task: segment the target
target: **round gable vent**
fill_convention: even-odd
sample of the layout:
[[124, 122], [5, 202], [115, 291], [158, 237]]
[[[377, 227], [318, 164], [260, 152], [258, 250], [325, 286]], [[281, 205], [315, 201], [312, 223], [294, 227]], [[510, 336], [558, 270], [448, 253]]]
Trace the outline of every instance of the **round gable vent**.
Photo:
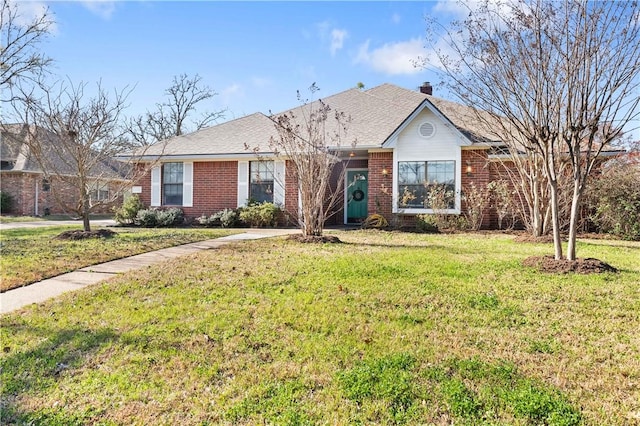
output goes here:
[[433, 136], [435, 133], [435, 126], [433, 123], [429, 122], [425, 122], [420, 125], [418, 130], [420, 135], [425, 138], [429, 138]]

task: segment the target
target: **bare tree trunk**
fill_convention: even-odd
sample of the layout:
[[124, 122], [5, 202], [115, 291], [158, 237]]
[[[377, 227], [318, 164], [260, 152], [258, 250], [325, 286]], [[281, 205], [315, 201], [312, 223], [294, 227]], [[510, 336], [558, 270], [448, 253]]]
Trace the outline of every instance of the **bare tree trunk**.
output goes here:
[[552, 223], [552, 227], [554, 243], [554, 256], [557, 261], [563, 258], [562, 248], [562, 244], [560, 234], [559, 212], [558, 205], [559, 205], [558, 194], [557, 181], [554, 179], [550, 179], [549, 181], [551, 200]]
[[574, 261], [576, 260], [576, 247], [577, 231], [579, 219], [580, 206], [583, 192], [583, 186], [575, 179], [570, 216], [570, 226], [568, 240], [567, 255], [567, 259]]
[[543, 234], [543, 230], [544, 220], [543, 222], [540, 206], [540, 197], [538, 188], [539, 184], [539, 180], [534, 180], [533, 185], [533, 191], [534, 195], [533, 204], [532, 208], [533, 208], [531, 220], [532, 224], [532, 232], [534, 237], [539, 237]]
[[83, 197], [83, 229], [88, 232], [91, 230], [90, 223], [90, 215], [89, 202], [88, 198], [86, 194], [84, 194]]

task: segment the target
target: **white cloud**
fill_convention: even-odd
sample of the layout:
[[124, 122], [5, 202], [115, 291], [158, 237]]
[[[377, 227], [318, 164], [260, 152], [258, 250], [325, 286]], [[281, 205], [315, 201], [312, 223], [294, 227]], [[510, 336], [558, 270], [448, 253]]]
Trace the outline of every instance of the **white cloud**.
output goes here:
[[468, 16], [470, 9], [474, 9], [477, 8], [477, 1], [470, 1], [464, 4], [458, 1], [454, 1], [440, 0], [435, 4], [433, 8], [433, 12], [442, 13], [448, 13], [459, 17]]
[[255, 77], [251, 77], [251, 83], [254, 87], [259, 88], [264, 88], [272, 85], [273, 81], [269, 78], [263, 77], [253, 76]]
[[330, 50], [332, 57], [339, 50], [344, 46], [344, 40], [348, 37], [348, 33], [346, 30], [336, 29], [334, 28], [331, 32], [331, 43]]
[[[434, 13], [443, 14], [452, 14], [457, 19], [467, 18], [471, 13], [475, 12], [486, 5], [488, 9], [498, 13], [499, 15], [507, 17], [512, 16], [513, 12], [514, 4], [498, 0], [490, 0], [486, 2], [483, 0], [467, 0], [464, 2], [443, 0], [439, 0], [432, 9]], [[518, 7], [528, 8], [527, 3], [517, 3]]]
[[316, 24], [317, 34], [323, 44], [328, 43], [329, 45], [329, 50], [332, 56], [333, 56], [344, 47], [344, 41], [348, 38], [349, 34], [347, 30], [338, 28], [332, 23], [329, 21], [324, 21]]
[[236, 95], [241, 94], [244, 92], [242, 86], [236, 83], [231, 84], [233, 85], [228, 86], [221, 91], [221, 95], [226, 97], [230, 97]]
[[[19, 26], [24, 27], [30, 25], [33, 21], [42, 17], [48, 10], [46, 3], [38, 1], [21, 1], [9, 0], [9, 4], [11, 8], [15, 8], [17, 12], [14, 23]], [[53, 14], [49, 11], [49, 18], [52, 22], [49, 27], [49, 32], [52, 34], [57, 34], [57, 26], [54, 20]]]
[[415, 38], [407, 41], [392, 43], [388, 43], [370, 51], [370, 42], [369, 40], [360, 46], [358, 53], [353, 62], [366, 65], [377, 71], [390, 75], [409, 75], [418, 73], [423, 70], [414, 66], [415, 61], [425, 56], [426, 52], [423, 46], [423, 40], [420, 38]]
[[397, 24], [399, 24], [401, 21], [401, 17], [398, 13], [394, 13], [391, 18], [392, 23]]
[[82, 5], [86, 8], [93, 13], [106, 20], [110, 19], [114, 12], [116, 7], [115, 1], [103, 0], [86, 0], [82, 1]]

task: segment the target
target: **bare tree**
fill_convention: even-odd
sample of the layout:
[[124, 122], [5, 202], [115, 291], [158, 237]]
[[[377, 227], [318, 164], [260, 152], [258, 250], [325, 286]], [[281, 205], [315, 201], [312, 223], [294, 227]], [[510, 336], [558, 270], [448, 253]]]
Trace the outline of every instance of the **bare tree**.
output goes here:
[[[601, 152], [618, 136], [625, 125], [638, 117], [638, 96], [640, 61], [640, 27], [638, 2], [567, 0], [560, 2], [509, 0], [499, 3], [484, 1], [476, 8], [469, 7], [469, 18], [447, 30], [448, 54], [441, 50], [439, 55], [449, 89], [464, 102], [487, 115], [478, 113], [480, 118], [491, 117], [484, 123], [509, 145], [514, 159], [524, 158], [528, 167], [535, 167], [532, 184], [543, 184], [548, 188], [556, 259], [563, 257], [560, 235], [560, 198], [559, 187], [566, 163], [574, 183], [567, 259], [575, 261], [575, 245], [579, 207], [587, 180]], [[522, 178], [528, 178], [526, 170], [518, 166]]]
[[20, 15], [17, 3], [9, 0], [2, 0], [0, 15], [0, 89], [4, 92], [23, 80], [37, 81], [51, 64], [52, 60], [38, 50], [38, 45], [44, 41], [48, 35], [54, 22], [51, 17], [48, 10], [44, 10], [42, 14], [29, 21]]
[[46, 89], [39, 99], [30, 93], [24, 107], [16, 109], [29, 130], [29, 137], [25, 139], [31, 153], [51, 184], [51, 193], [60, 205], [82, 217], [84, 230], [90, 231], [89, 214], [102, 206], [113, 203], [129, 188], [134, 178], [145, 171], [117, 162], [115, 156], [132, 148], [124, 137], [123, 113], [130, 90], [115, 91], [111, 96], [98, 82], [96, 94], [92, 96], [85, 95], [86, 83], [76, 85], [59, 83], [56, 87]]
[[[303, 236], [322, 236], [326, 220], [330, 217], [342, 198], [344, 181], [346, 170], [339, 155], [347, 137], [350, 118], [342, 112], [333, 110], [330, 106], [321, 100], [312, 102], [304, 101], [298, 91], [298, 99], [304, 105], [294, 110], [270, 117], [274, 124], [278, 134], [277, 138], [272, 137], [269, 143], [275, 155], [286, 160], [293, 167], [287, 167], [287, 177], [297, 181], [300, 211], [297, 215]], [[312, 94], [319, 90], [315, 83], [309, 88]], [[355, 146], [356, 140], [349, 145]]]
[[128, 133], [138, 145], [147, 145], [192, 131], [199, 130], [213, 123], [224, 116], [224, 110], [202, 113], [199, 118], [188, 120], [201, 104], [217, 95], [215, 91], [202, 83], [202, 78], [198, 75], [190, 77], [184, 73], [179, 76], [174, 76], [172, 85], [164, 92], [168, 99], [164, 102], [156, 104], [155, 110], [147, 112], [130, 120], [128, 126]]

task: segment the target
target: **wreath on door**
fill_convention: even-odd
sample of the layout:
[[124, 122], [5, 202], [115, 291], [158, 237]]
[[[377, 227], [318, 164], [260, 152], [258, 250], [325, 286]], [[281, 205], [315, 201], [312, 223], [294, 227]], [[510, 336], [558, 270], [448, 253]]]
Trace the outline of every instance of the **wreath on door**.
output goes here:
[[365, 195], [363, 191], [359, 189], [356, 189], [352, 194], [353, 199], [356, 201], [361, 201], [364, 199]]

